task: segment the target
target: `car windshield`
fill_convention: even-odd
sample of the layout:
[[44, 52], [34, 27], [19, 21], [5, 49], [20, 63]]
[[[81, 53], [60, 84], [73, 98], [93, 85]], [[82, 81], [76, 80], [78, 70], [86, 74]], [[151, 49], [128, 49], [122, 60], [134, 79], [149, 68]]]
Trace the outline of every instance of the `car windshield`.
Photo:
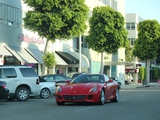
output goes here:
[[104, 77], [103, 75], [90, 75], [84, 74], [82, 75], [81, 75], [72, 80], [71, 83], [104, 83], [105, 82]]

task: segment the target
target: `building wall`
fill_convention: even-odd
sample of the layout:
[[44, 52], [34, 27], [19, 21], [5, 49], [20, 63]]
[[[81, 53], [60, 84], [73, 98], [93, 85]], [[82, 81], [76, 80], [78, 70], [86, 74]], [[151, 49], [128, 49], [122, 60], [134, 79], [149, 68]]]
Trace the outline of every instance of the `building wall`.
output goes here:
[[[23, 22], [22, 18], [25, 17], [25, 14], [27, 10], [32, 9], [28, 7], [23, 3], [23, 0], [13, 0], [15, 1], [7, 0], [0, 0], [0, 3], [4, 4], [0, 6], [0, 11], [4, 11], [2, 12], [0, 12], [0, 43], [4, 43], [8, 45], [22, 47], [27, 48], [25, 47], [41, 50], [39, 51], [44, 51], [45, 43], [46, 43], [46, 39], [41, 39], [43, 38], [39, 37], [37, 33], [35, 32], [30, 31], [26, 29], [24, 29]], [[99, 6], [108, 5], [120, 12], [124, 15], [124, 0], [118, 1], [120, 0], [86, 0], [86, 3], [90, 9], [90, 16], [92, 15], [92, 11], [94, 7]], [[90, 62], [91, 67], [87, 70], [88, 72], [93, 73], [99, 73], [100, 70], [101, 54], [96, 52], [92, 50], [88, 50], [87, 48], [83, 48], [84, 55], [86, 55]], [[56, 42], [54, 43], [50, 43], [48, 50], [53, 52], [54, 51], [63, 51], [67, 52], [68, 51], [72, 48], [74, 48], [74, 46], [73, 39], [66, 41], [56, 40]], [[122, 53], [123, 51], [120, 50], [117, 55], [117, 60], [119, 59], [118, 55]], [[6, 9], [8, 9], [8, 11], [6, 14]], [[111, 55], [106, 55], [109, 56], [111, 59]], [[86, 33], [87, 35], [87, 30]]]

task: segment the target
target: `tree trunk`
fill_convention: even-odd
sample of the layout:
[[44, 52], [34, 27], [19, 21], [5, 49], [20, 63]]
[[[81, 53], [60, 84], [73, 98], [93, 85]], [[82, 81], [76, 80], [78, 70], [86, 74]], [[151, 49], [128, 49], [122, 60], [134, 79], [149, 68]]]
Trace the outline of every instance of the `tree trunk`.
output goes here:
[[146, 64], [146, 85], [149, 85], [150, 83], [150, 61], [151, 60], [147, 59]]
[[104, 64], [104, 52], [101, 52], [101, 64], [100, 73], [103, 74]]
[[[42, 68], [42, 74], [45, 74], [45, 69], [46, 67], [44, 62], [43, 61]], [[49, 42], [47, 39], [44, 51], [44, 55], [47, 51], [47, 49]]]

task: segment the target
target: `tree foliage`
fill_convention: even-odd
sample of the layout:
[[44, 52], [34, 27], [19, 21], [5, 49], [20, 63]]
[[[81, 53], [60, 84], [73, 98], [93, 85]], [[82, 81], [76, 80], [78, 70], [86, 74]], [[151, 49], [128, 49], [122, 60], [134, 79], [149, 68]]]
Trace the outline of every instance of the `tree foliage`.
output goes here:
[[51, 41], [55, 42], [55, 39], [67, 39], [73, 36], [78, 36], [79, 34], [84, 32], [87, 26], [86, 25], [86, 20], [88, 16], [88, 8], [85, 3], [85, 0], [23, 0], [24, 2], [25, 3], [33, 9], [31, 10], [30, 10], [26, 13], [26, 17], [24, 19], [24, 26], [28, 29], [38, 33], [41, 37], [44, 37]]
[[124, 23], [124, 18], [121, 14], [110, 7], [108, 6], [102, 6], [100, 7], [95, 7], [93, 10], [92, 16], [89, 21], [90, 25], [89, 36], [87, 36], [87, 41], [89, 45], [89, 47], [98, 52], [116, 53], [118, 49], [119, 48], [125, 46], [126, 46], [127, 36], [127, 32], [125, 28], [124, 27], [125, 21]]
[[156, 44], [158, 43], [158, 39], [160, 36], [159, 26], [160, 26], [158, 22], [159, 21], [153, 20], [145, 20], [141, 22], [140, 21], [138, 28], [138, 37], [134, 43], [134, 47], [133, 54], [142, 60], [146, 60], [149, 59], [151, 60], [156, 58], [158, 54], [158, 52], [157, 54], [159, 47], [160, 49], [160, 45]]
[[145, 84], [149, 85], [150, 79], [150, 60], [155, 59], [157, 57], [159, 48], [160, 48], [159, 40], [160, 36], [160, 26], [157, 20], [145, 20], [141, 22], [140, 21], [138, 28], [138, 37], [134, 43], [134, 47], [133, 52], [134, 56], [135, 56], [141, 59], [142, 60], [146, 60], [146, 81], [147, 83]]
[[132, 62], [133, 60], [133, 51], [132, 53], [133, 49], [134, 48], [130, 47], [130, 41], [128, 39], [126, 42], [125, 56], [125, 60], [129, 62]]
[[144, 80], [145, 76], [145, 68], [144, 67], [140, 67], [139, 70], [139, 74], [140, 80]]
[[49, 67], [52, 67], [56, 65], [56, 62], [54, 53], [46, 52], [47, 53], [42, 56], [44, 64], [45, 64], [47, 68], [47, 72], [48, 74]]

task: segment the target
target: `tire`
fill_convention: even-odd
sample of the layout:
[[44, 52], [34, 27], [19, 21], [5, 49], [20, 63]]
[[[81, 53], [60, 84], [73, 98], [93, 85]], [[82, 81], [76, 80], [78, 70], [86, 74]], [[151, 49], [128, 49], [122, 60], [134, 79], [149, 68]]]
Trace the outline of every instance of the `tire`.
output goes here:
[[99, 103], [100, 105], [104, 105], [105, 103], [105, 94], [104, 90], [101, 90], [100, 98]]
[[28, 89], [24, 87], [21, 87], [17, 89], [15, 95], [16, 95], [16, 99], [19, 101], [27, 101], [30, 95], [30, 94]]
[[64, 102], [57, 102], [57, 105], [64, 105], [66, 103]]
[[115, 98], [109, 101], [113, 102], [118, 102], [119, 100], [119, 89], [118, 88], [116, 89]]
[[42, 89], [40, 93], [40, 97], [46, 99], [50, 97], [50, 93], [51, 94], [49, 89], [47, 88], [43, 88], [45, 89]]

